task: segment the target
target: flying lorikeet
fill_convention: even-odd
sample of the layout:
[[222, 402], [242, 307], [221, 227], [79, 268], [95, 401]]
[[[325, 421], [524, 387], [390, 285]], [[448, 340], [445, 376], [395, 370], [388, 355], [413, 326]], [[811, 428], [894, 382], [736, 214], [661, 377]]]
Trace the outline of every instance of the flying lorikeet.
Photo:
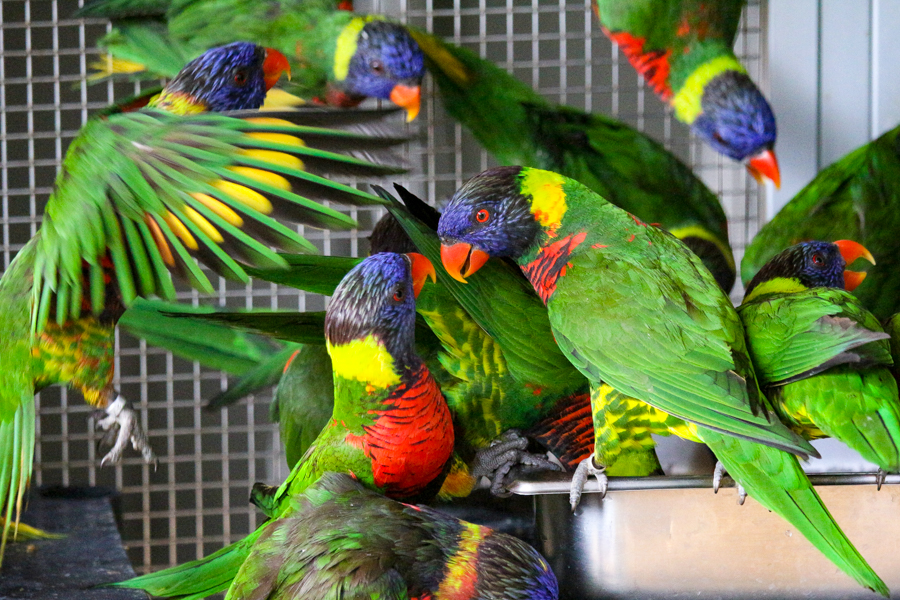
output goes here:
[[[156, 294], [173, 300], [175, 292], [168, 270], [176, 271], [194, 287], [212, 294], [212, 285], [194, 261], [195, 256], [225, 278], [248, 280], [241, 263], [272, 267], [286, 264], [268, 245], [301, 252], [316, 251], [314, 246], [272, 217], [283, 217], [318, 227], [354, 228], [354, 220], [315, 201], [321, 199], [353, 204], [381, 203], [379, 198], [308, 172], [356, 172], [366, 175], [390, 173], [397, 169], [330, 151], [365, 142], [376, 148], [383, 140], [358, 133], [295, 124], [271, 115], [261, 119], [255, 111], [226, 116], [201, 112], [257, 108], [288, 62], [279, 52], [247, 43], [237, 43], [211, 50], [194, 61], [154, 100], [154, 108], [90, 121], [69, 147], [38, 234], [20, 251], [0, 281], [0, 310], [4, 341], [0, 349], [0, 515], [5, 518], [4, 539], [12, 516], [18, 515], [31, 470], [34, 441], [34, 392], [56, 382], [79, 388], [89, 403], [106, 410], [99, 426], [119, 433], [104, 463], [117, 459], [130, 440], [149, 461], [153, 456], [129, 404], [113, 390], [114, 328], [117, 319], [136, 297]], [[319, 125], [328, 120], [325, 110], [286, 112], [284, 118]], [[340, 110], [344, 123], [359, 118]]]
[[343, 10], [348, 3], [335, 0], [155, 0], [149, 3], [130, 0], [89, 0], [76, 16], [110, 18], [116, 26], [99, 44], [111, 56], [95, 64], [101, 75], [127, 74], [147, 78], [172, 77], [190, 59], [212, 46], [243, 40], [277, 48], [289, 58], [294, 77], [285, 89], [303, 99], [340, 107], [354, 107], [367, 97], [389, 100], [406, 109], [410, 122], [419, 112], [421, 80], [424, 74], [423, 57], [415, 42], [403, 27], [380, 16], [362, 16]]
[[676, 117], [719, 153], [746, 164], [748, 170], [758, 182], [768, 179], [780, 186], [780, 174], [773, 148], [776, 140], [776, 126], [774, 114], [765, 98], [735, 55], [733, 49], [744, 0], [593, 0], [595, 10], [605, 34], [618, 45], [633, 66], [660, 98], [673, 108]]
[[[431, 263], [420, 254], [380, 253], [367, 258], [349, 272], [336, 289], [325, 318], [326, 345], [332, 361], [334, 388], [334, 406], [331, 418], [283, 484], [277, 490], [258, 485], [254, 490], [254, 502], [274, 519], [289, 511], [292, 499], [300, 495], [326, 471], [348, 472], [366, 485], [397, 499], [433, 496], [440, 487], [454, 447], [453, 421], [439, 387], [415, 350], [415, 299], [428, 276], [435, 277]], [[223, 590], [230, 584], [258, 538], [266, 532], [265, 525], [247, 537], [203, 559], [117, 584], [122, 587], [141, 588], [156, 596], [202, 597]]]
[[877, 259], [877, 265], [869, 269], [866, 285], [854, 291], [864, 307], [883, 320], [900, 311], [900, 126], [871, 142], [851, 152], [823, 170], [764, 226], [747, 247], [741, 266], [741, 276], [746, 285], [766, 262], [781, 251], [801, 241], [851, 239], [867, 247]]
[[807, 439], [834, 437], [845, 443], [880, 468], [879, 483], [884, 472], [897, 472], [900, 468], [900, 406], [897, 384], [890, 370], [892, 362], [888, 337], [873, 314], [860, 306], [859, 300], [851, 294], [866, 274], [844, 269], [860, 257], [875, 261], [863, 246], [848, 240], [834, 242], [804, 242], [791, 247], [777, 255], [759, 271], [748, 286], [744, 301], [738, 310], [746, 330], [748, 345], [761, 384], [784, 422]]
[[[652, 432], [668, 432], [708, 444], [733, 477], [762, 505], [784, 517], [833, 562], [866, 587], [887, 595], [887, 588], [843, 534], [812, 487], [794, 455], [815, 454], [815, 450], [778, 420], [758, 387], [739, 318], [730, 301], [696, 256], [671, 235], [614, 206], [576, 181], [551, 172], [520, 167], [499, 167], [477, 175], [456, 192], [443, 212], [438, 230], [442, 243], [442, 262], [449, 273], [462, 280], [473, 275], [488, 255], [514, 259], [546, 304], [555, 341], [578, 369], [591, 381], [595, 431], [595, 455], [581, 464], [573, 481], [575, 503], [588, 473], [599, 474], [603, 485], [602, 470], [614, 463], [622, 448], [633, 448]], [[602, 385], [636, 399], [621, 405]]]
[[225, 597], [229, 600], [319, 600], [343, 598], [377, 598], [383, 600], [405, 600], [411, 598], [455, 598], [503, 600], [555, 600], [558, 596], [558, 583], [546, 560], [529, 545], [516, 538], [441, 513], [427, 507], [399, 503], [372, 492], [346, 474], [328, 473], [295, 500], [290, 515], [267, 524]]
[[510, 74], [466, 49], [455, 46], [423, 32], [411, 30], [426, 58], [426, 64], [434, 79], [445, 108], [450, 115], [464, 125], [498, 162], [505, 165], [521, 165], [551, 170], [577, 180], [613, 203], [649, 223], [658, 224], [686, 243], [704, 262], [724, 290], [730, 291], [735, 278], [735, 264], [729, 243], [725, 214], [717, 198], [687, 166], [651, 138], [622, 123], [598, 114], [590, 114], [574, 108], [554, 105]]

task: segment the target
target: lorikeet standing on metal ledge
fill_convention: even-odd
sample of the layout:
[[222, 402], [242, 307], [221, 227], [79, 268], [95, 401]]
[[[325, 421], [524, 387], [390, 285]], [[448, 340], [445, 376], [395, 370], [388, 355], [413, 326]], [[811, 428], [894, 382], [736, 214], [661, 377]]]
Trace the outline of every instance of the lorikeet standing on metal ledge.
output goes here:
[[279, 49], [289, 58], [294, 77], [284, 88], [300, 98], [339, 107], [353, 107], [368, 97], [391, 101], [407, 110], [408, 120], [413, 120], [419, 112], [421, 82], [424, 72], [422, 53], [404, 28], [379, 16], [361, 16], [342, 10], [350, 3], [331, 0], [160, 0], [138, 3], [131, 0], [89, 0], [76, 16], [110, 18], [116, 26], [99, 44], [111, 57], [95, 63], [101, 76], [123, 74], [147, 78], [171, 77], [189, 60], [210, 47], [238, 40], [245, 40]]
[[660, 98], [672, 107], [677, 118], [691, 127], [691, 131], [720, 153], [745, 164], [749, 172], [761, 184], [766, 178], [780, 187], [780, 175], [774, 151], [776, 136], [775, 118], [770, 106], [735, 55], [733, 49], [744, 0], [592, 0], [605, 34], [617, 44], [637, 71]]
[[783, 250], [801, 241], [851, 239], [867, 247], [878, 258], [877, 265], [867, 270], [867, 284], [853, 291], [864, 307], [883, 320], [900, 311], [900, 125], [871, 142], [856, 149], [824, 169], [792, 199], [758, 233], [747, 248], [741, 266], [741, 276], [746, 285], [767, 261]]
[[[300, 495], [326, 471], [348, 472], [366, 485], [395, 498], [407, 499], [433, 496], [440, 487], [454, 449], [453, 420], [439, 387], [415, 349], [415, 300], [429, 276], [435, 278], [432, 264], [419, 254], [378, 253], [362, 261], [347, 274], [336, 289], [325, 318], [326, 345], [332, 361], [335, 399], [331, 418], [283, 484], [277, 489], [255, 486], [252, 500], [273, 519], [291, 511], [292, 499]], [[121, 587], [141, 588], [154, 595], [201, 597], [223, 590], [230, 584], [258, 538], [267, 530], [265, 525], [251, 535], [203, 559], [116, 584]]]
[[[477, 175], [456, 192], [443, 212], [438, 230], [442, 243], [442, 262], [449, 273], [462, 281], [473, 276], [489, 255], [515, 260], [547, 306], [553, 337], [570, 360], [591, 381], [595, 431], [595, 455], [581, 464], [573, 481], [573, 504], [578, 502], [581, 487], [589, 473], [599, 476], [603, 488], [603, 469], [614, 463], [620, 450], [634, 446], [634, 438], [667, 432], [707, 444], [732, 475], [761, 504], [785, 518], [833, 562], [862, 585], [888, 596], [887, 588], [838, 527], [803, 472], [795, 455], [816, 455], [815, 450], [779, 421], [758, 387], [739, 318], [728, 298], [693, 252], [671, 235], [618, 208], [576, 181], [551, 172], [521, 167], [499, 167]], [[633, 397], [624, 404], [604, 391], [603, 385]]]
[[851, 294], [866, 274], [845, 269], [860, 257], [874, 262], [872, 255], [861, 245], [848, 240], [834, 242], [804, 242], [791, 247], [777, 255], [759, 271], [748, 286], [743, 304], [737, 309], [746, 329], [749, 349], [761, 384], [784, 422], [807, 439], [835, 437], [880, 467], [879, 481], [885, 472], [900, 472], [900, 401], [896, 382], [890, 370], [892, 363], [889, 342], [877, 319]]
[[[381, 199], [306, 171], [357, 172], [367, 176], [397, 172], [393, 166], [379, 165], [327, 150], [365, 141], [377, 148], [383, 140], [356, 133], [297, 125], [271, 115], [261, 119], [256, 111], [235, 116], [213, 115], [202, 111], [257, 108], [288, 62], [279, 52], [247, 43], [237, 43], [211, 50], [194, 61], [154, 101], [152, 109], [91, 120], [69, 147], [38, 234], [20, 251], [0, 281], [0, 325], [4, 342], [0, 350], [0, 515], [5, 518], [4, 541], [11, 521], [18, 516], [31, 472], [35, 430], [33, 393], [57, 382], [80, 389], [88, 402], [106, 411], [99, 423], [115, 441], [101, 464], [117, 460], [130, 441], [149, 462], [154, 457], [131, 406], [112, 388], [115, 322], [137, 296], [159, 295], [173, 300], [175, 292], [169, 271], [174, 271], [204, 293], [215, 292], [195, 261], [195, 257], [226, 278], [247, 281], [242, 263], [274, 268], [286, 264], [268, 245], [299, 252], [316, 251], [314, 246], [272, 217], [286, 218], [318, 227], [353, 228], [356, 222], [342, 213], [317, 203], [316, 199], [358, 204], [382, 203]], [[328, 117], [319, 111], [294, 111], [284, 116], [294, 122], [319, 124]]]
[[291, 515], [268, 523], [225, 597], [229, 600], [320, 600], [336, 598], [375, 598], [386, 600], [417, 598], [461, 598], [501, 600], [555, 600], [558, 596], [558, 583], [546, 560], [531, 547], [517, 538], [445, 515], [429, 508], [402, 504], [371, 492], [345, 474], [327, 473], [295, 501]]
[[425, 56], [444, 106], [448, 113], [471, 131], [484, 148], [501, 164], [530, 166], [555, 171], [577, 180], [613, 203], [649, 223], [658, 224], [686, 243], [704, 262], [724, 290], [730, 291], [735, 278], [735, 264], [729, 243], [725, 214], [717, 198], [687, 166], [651, 138], [622, 123], [598, 114], [590, 114], [574, 108], [554, 105], [510, 74], [469, 50], [442, 41], [421, 31], [411, 30]]

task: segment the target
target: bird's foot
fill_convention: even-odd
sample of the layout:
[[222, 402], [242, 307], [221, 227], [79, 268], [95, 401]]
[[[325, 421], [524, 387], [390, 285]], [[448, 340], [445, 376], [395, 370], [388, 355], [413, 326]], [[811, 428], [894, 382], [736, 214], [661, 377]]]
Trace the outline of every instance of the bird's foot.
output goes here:
[[154, 464], [154, 469], [158, 463], [157, 459], [148, 441], [146, 434], [140, 426], [137, 412], [129, 402], [120, 395], [104, 409], [95, 411], [93, 416], [96, 420], [96, 429], [106, 432], [100, 442], [100, 447], [110, 447], [109, 451], [101, 460], [101, 466], [117, 463], [130, 441], [133, 447], [141, 453], [145, 462]]
[[883, 469], [879, 468], [875, 474], [875, 478], [877, 489], [877, 491], [880, 491], [886, 479], [887, 473]]
[[[726, 467], [719, 461], [717, 461], [713, 477], [713, 485], [714, 493], [717, 493], [720, 487], [723, 477], [727, 475]], [[738, 493], [738, 504], [743, 505], [747, 497], [747, 493], [743, 486], [739, 483], [735, 482]]]
[[490, 446], [479, 451], [476, 455], [473, 466], [472, 473], [476, 478], [486, 476], [491, 480], [491, 494], [499, 496], [507, 494], [506, 487], [515, 477], [528, 473], [546, 470], [562, 471], [562, 467], [543, 455], [526, 452], [529, 443], [528, 439], [522, 436], [518, 430], [510, 429], [492, 442]]
[[570, 490], [570, 506], [574, 512], [580, 502], [584, 486], [590, 476], [594, 476], [598, 482], [601, 499], [605, 497], [608, 487], [608, 478], [605, 473], [605, 467], [597, 466], [594, 461], [594, 456], [593, 452], [589, 457], [581, 462], [578, 466], [572, 479]]

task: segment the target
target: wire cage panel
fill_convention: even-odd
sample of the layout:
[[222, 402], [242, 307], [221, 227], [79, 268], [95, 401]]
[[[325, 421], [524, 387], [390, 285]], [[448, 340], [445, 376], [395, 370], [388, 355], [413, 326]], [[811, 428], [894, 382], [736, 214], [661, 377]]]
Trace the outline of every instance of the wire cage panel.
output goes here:
[[[160, 464], [155, 470], [130, 452], [119, 465], [99, 469], [98, 437], [89, 419], [92, 410], [77, 393], [55, 386], [39, 393], [35, 484], [113, 486], [121, 491], [123, 539], [136, 570], [142, 572], [201, 557], [251, 532], [261, 517], [246, 499], [254, 481], [280, 482], [288, 472], [276, 427], [269, 422], [270, 394], [253, 397], [220, 412], [206, 411], [200, 403], [225, 388], [228, 377], [172, 355], [118, 332], [115, 386], [137, 406]], [[590, 0], [405, 0], [398, 2], [356, 0], [357, 12], [383, 12], [457, 42], [496, 62], [555, 102], [613, 116], [651, 135], [691, 165], [721, 199], [730, 220], [730, 234], [737, 260], [760, 223], [760, 191], [741, 166], [721, 157], [695, 141], [645, 85], [617, 49], [603, 35], [591, 11]], [[159, 82], [84, 84], [99, 56], [94, 46], [110, 27], [106, 21], [71, 19], [81, 0], [13, 0], [0, 3], [0, 176], [2, 180], [2, 257], [4, 269], [37, 229], [58, 168], [69, 143], [92, 112]], [[412, 171], [396, 180], [437, 205], [444, 201], [469, 177], [495, 164], [468, 133], [446, 116], [429, 81], [419, 119], [409, 127], [415, 139], [403, 149]], [[213, 303], [229, 307], [322, 310], [325, 299], [258, 281], [244, 285], [219, 280], [217, 297], [207, 298], [181, 287], [181, 301]], [[367, 252], [366, 238], [381, 212], [378, 208], [349, 209], [361, 228], [342, 232], [304, 231], [324, 253], [359, 255]], [[737, 44], [738, 53], [756, 81], [766, 85], [762, 25], [765, 21], [764, 0], [749, 0]]]

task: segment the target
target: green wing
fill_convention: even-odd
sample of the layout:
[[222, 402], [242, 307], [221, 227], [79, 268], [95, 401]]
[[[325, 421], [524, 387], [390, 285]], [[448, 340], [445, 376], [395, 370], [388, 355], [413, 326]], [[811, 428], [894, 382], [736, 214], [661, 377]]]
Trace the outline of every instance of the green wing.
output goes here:
[[889, 319], [885, 324], [884, 330], [890, 335], [890, 345], [893, 362], [893, 367], [892, 371], [895, 377], [900, 381], [900, 312]]
[[272, 114], [238, 113], [241, 117], [205, 114], [185, 118], [157, 111], [139, 111], [90, 122], [71, 145], [46, 210], [34, 263], [34, 325], [39, 331], [50, 315], [51, 299], [55, 297], [55, 319], [61, 323], [81, 312], [83, 298], [97, 314], [105, 304], [104, 267], [112, 268], [126, 307], [137, 297], [155, 294], [171, 300], [175, 292], [167, 271], [175, 270], [194, 287], [210, 294], [213, 287], [193, 259], [199, 259], [225, 278], [246, 282], [247, 275], [240, 263], [269, 267], [284, 266], [284, 262], [268, 245], [299, 252], [316, 252], [315, 246], [275, 219], [288, 219], [316, 227], [353, 228], [356, 222], [344, 214], [319, 203], [323, 200], [359, 205], [383, 203], [380, 198], [315, 174], [357, 172], [371, 177], [398, 171], [394, 165], [376, 164], [329, 149], [367, 138], [361, 133], [294, 124], [308, 118], [321, 123], [321, 110]]
[[0, 281], [0, 366], [0, 451], [0, 529], [0, 564], [10, 527], [17, 523], [25, 500], [24, 496], [32, 473], [35, 432], [34, 378], [32, 368], [30, 320], [32, 298], [31, 293], [32, 266], [37, 241], [33, 240], [17, 254]]
[[882, 331], [877, 319], [859, 305], [859, 301], [851, 294], [843, 290], [816, 288], [804, 292], [763, 296], [740, 307], [738, 311], [745, 326], [749, 348], [761, 385], [781, 385], [816, 374], [839, 364], [852, 363], [890, 365], [891, 361], [887, 334]]
[[[591, 381], [606, 383], [623, 393], [641, 400], [668, 414], [718, 430], [795, 452], [816, 454], [810, 445], [793, 434], [766, 410], [765, 399], [759, 390], [745, 344], [743, 328], [730, 303], [697, 258], [665, 232], [648, 226], [634, 242], [636, 247], [652, 242], [640, 255], [619, 252], [611, 261], [602, 252], [588, 251], [572, 256], [570, 273], [560, 279], [548, 305], [551, 323], [559, 346]], [[593, 327], [585, 324], [584, 314], [592, 314]]]
[[884, 319], [900, 310], [900, 126], [873, 141], [851, 152], [822, 171], [765, 225], [747, 248], [741, 267], [742, 280], [746, 283], [777, 253], [800, 241], [851, 239], [862, 244], [872, 252], [878, 263], [868, 269], [867, 281], [853, 292], [865, 306], [879, 318]]

